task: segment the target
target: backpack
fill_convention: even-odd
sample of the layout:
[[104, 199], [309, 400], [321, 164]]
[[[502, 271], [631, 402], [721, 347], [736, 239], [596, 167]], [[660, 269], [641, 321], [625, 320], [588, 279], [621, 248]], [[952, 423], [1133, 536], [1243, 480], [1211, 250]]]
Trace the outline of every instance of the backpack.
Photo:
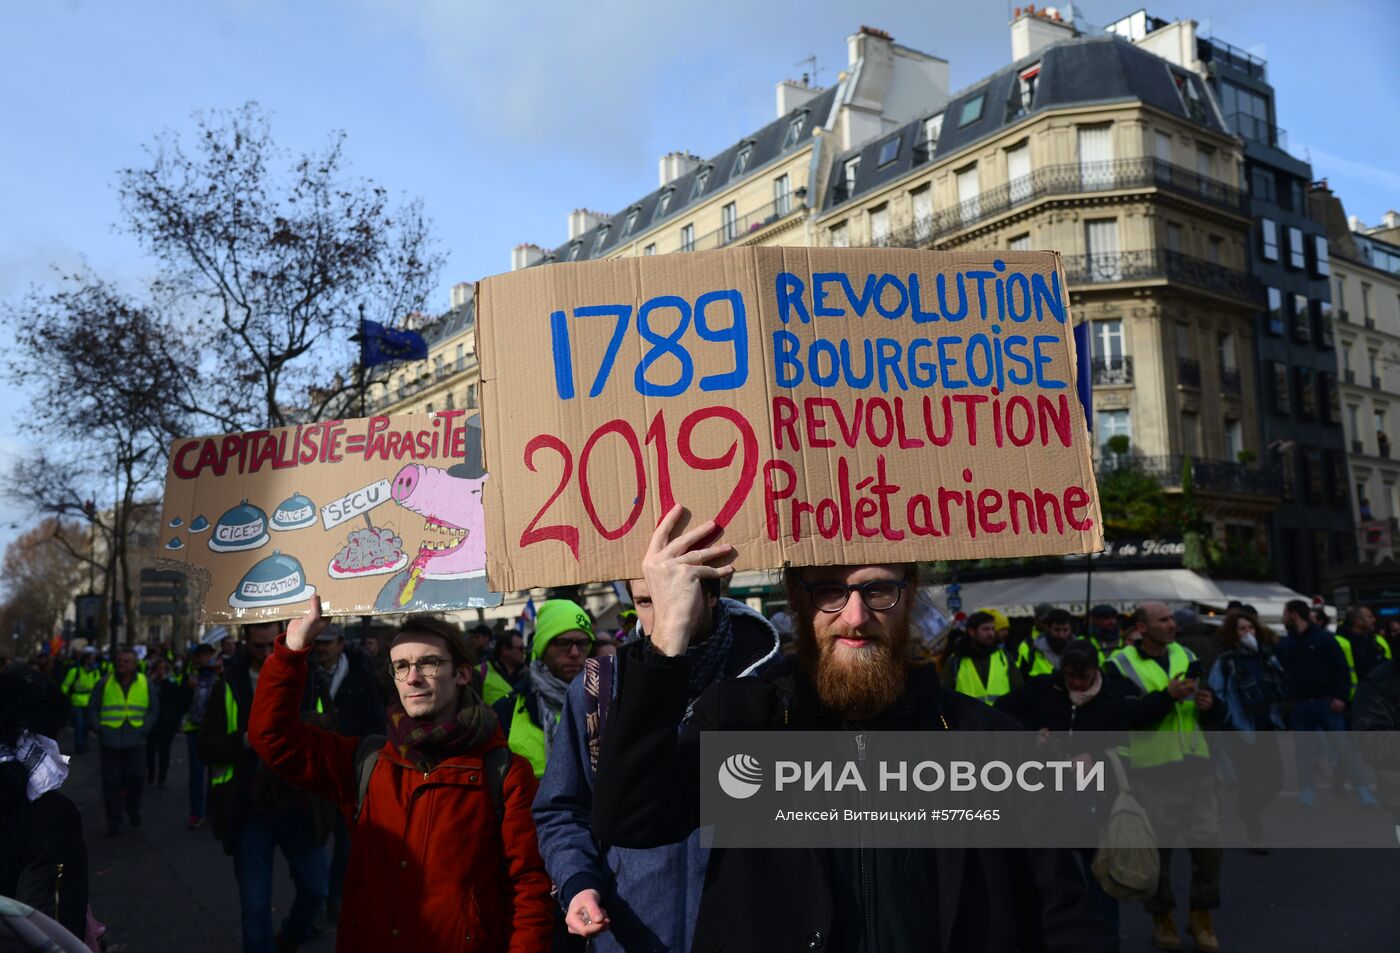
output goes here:
[[1156, 894], [1160, 867], [1156, 836], [1147, 813], [1129, 791], [1121, 759], [1116, 751], [1109, 751], [1108, 756], [1114, 768], [1118, 789], [1107, 823], [1091, 865], [1092, 873], [1106, 893], [1117, 900], [1128, 902], [1144, 902]]
[[[371, 735], [360, 738], [354, 753], [353, 762], [357, 788], [356, 806], [353, 820], [357, 822], [363, 808], [371, 776], [377, 764], [380, 752], [387, 739], [385, 735]], [[488, 789], [495, 811], [497, 823], [502, 823], [505, 808], [504, 783], [511, 761], [511, 750], [503, 745], [488, 752], [483, 759]]]

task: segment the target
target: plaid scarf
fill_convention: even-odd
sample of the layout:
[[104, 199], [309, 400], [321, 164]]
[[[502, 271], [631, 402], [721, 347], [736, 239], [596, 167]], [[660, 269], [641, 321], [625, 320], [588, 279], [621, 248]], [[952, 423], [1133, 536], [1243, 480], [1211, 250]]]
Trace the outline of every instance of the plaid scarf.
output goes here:
[[434, 723], [413, 718], [407, 714], [401, 703], [395, 702], [389, 707], [387, 720], [388, 738], [400, 756], [421, 771], [430, 771], [446, 758], [463, 754], [487, 741], [497, 728], [498, 720], [493, 710], [484, 703], [473, 687], [464, 687], [463, 704], [455, 719]]

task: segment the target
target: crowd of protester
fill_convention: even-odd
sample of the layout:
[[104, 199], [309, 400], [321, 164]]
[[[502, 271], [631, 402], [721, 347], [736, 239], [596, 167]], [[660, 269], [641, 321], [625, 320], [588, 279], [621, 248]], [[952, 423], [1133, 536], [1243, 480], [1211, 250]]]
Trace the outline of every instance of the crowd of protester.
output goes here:
[[[142, 826], [144, 787], [166, 785], [177, 735], [188, 766], [188, 829], [211, 828], [236, 873], [244, 950], [288, 951], [337, 925], [337, 949], [609, 950], [802, 949], [1017, 949], [1032, 932], [1046, 949], [1117, 949], [1119, 904], [1091, 873], [1095, 850], [984, 852], [974, 866], [921, 866], [876, 850], [870, 864], [841, 852], [708, 850], [698, 828], [697, 733], [707, 729], [1022, 729], [1045, 733], [1122, 732], [1133, 794], [1169, 825], [1158, 831], [1159, 881], [1144, 901], [1159, 949], [1182, 949], [1169, 856], [1179, 834], [1192, 854], [1185, 929], [1199, 951], [1219, 949], [1212, 915], [1222, 902], [1217, 771], [1246, 754], [1278, 750], [1258, 739], [1291, 728], [1297, 757], [1297, 804], [1316, 804], [1318, 766], [1330, 765], [1331, 793], [1400, 815], [1400, 753], [1383, 739], [1400, 727], [1400, 620], [1383, 632], [1369, 607], [1351, 606], [1335, 624], [1306, 602], [1289, 602], [1276, 629], [1241, 603], [1214, 617], [1152, 601], [1126, 612], [1100, 604], [1081, 617], [1044, 604], [1027, 624], [990, 607], [954, 619], [932, 658], [916, 659], [909, 626], [919, 580], [914, 566], [817, 567], [785, 572], [787, 605], [771, 619], [722, 594], [724, 545], [696, 549], [702, 528], [681, 533], [670, 516], [658, 529], [617, 629], [604, 632], [581, 604], [552, 598], [518, 626], [462, 628], [430, 614], [396, 619], [393, 631], [354, 639], [313, 607], [303, 619], [212, 632], [184, 653], [162, 644], [39, 658], [0, 670], [0, 897], [13, 897], [95, 946], [82, 827], [60, 787], [69, 768], [55, 741], [71, 725], [67, 752], [99, 760], [107, 836]], [[1238, 819], [1255, 851], [1267, 852], [1260, 821], [1284, 788], [1283, 761], [1270, 755], [1234, 781]], [[271, 887], [279, 852], [295, 884], [295, 901], [274, 924]], [[935, 902], [958, 893], [949, 878], [979, 885], [957, 907]], [[1210, 758], [1204, 729], [1219, 731], [1226, 758]], [[880, 917], [869, 917], [871, 890], [880, 897]]]

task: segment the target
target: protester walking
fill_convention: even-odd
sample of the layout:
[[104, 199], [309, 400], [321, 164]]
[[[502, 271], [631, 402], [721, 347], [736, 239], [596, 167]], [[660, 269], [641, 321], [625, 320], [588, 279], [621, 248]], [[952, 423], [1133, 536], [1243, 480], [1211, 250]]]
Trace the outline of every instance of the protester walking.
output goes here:
[[[637, 851], [621, 847], [599, 848], [590, 827], [598, 754], [618, 687], [616, 656], [589, 659], [582, 676], [571, 681], [559, 726], [533, 809], [542, 856], [565, 910], [567, 931], [590, 940], [592, 952], [691, 949], [708, 855], [698, 830], [674, 843]], [[698, 627], [685, 652], [692, 666], [686, 689], [686, 722], [700, 693], [723, 678], [753, 678], [779, 657], [779, 634], [764, 617], [741, 602], [721, 598], [718, 579], [703, 580], [705, 624]], [[650, 632], [655, 621], [650, 587], [644, 578], [627, 583], [643, 632]]]
[[[332, 827], [332, 808], [285, 785], [268, 770], [248, 741], [249, 719], [262, 682], [262, 673], [281, 627], [276, 622], [243, 625], [244, 644], [210, 694], [199, 735], [198, 752], [210, 771], [209, 818], [214, 833], [233, 860], [239, 891], [243, 950], [247, 953], [284, 953], [308, 939], [326, 897], [328, 866], [323, 847]], [[279, 847], [288, 862], [295, 887], [295, 898], [275, 935], [272, 920], [272, 885], [276, 852]], [[291, 708], [305, 718], [315, 714], [317, 700], [313, 685], [304, 683]]]
[[1346, 610], [1342, 623], [1335, 634], [1335, 638], [1344, 655], [1349, 671], [1350, 683], [1348, 701], [1354, 696], [1358, 684], [1368, 676], [1373, 669], [1383, 662], [1392, 658], [1392, 648], [1387, 638], [1378, 632], [1375, 614], [1366, 606], [1353, 606]]
[[[705, 624], [703, 580], [728, 577], [736, 551], [729, 544], [700, 545], [719, 531], [712, 521], [676, 532], [685, 511], [677, 506], [661, 519], [642, 564], [654, 606], [654, 626], [620, 655], [620, 685], [600, 751], [593, 802], [593, 832], [602, 845], [645, 849], [686, 839], [699, 823], [699, 733], [709, 730], [1015, 730], [1015, 722], [975, 699], [941, 688], [931, 666], [913, 666], [909, 654], [914, 564], [789, 568], [783, 578], [798, 630], [798, 656], [770, 666], [760, 679], [722, 680], [701, 693], [686, 724], [690, 680], [696, 665], [688, 646]], [[762, 952], [802, 949], [853, 950], [1107, 951], [1115, 945], [1106, 925], [1091, 909], [1081, 868], [1070, 852], [1061, 850], [864, 851], [858, 876], [851, 851], [795, 848], [784, 850], [715, 849], [710, 852], [693, 949]]]
[[1382, 801], [1391, 813], [1397, 839], [1400, 843], [1400, 664], [1393, 660], [1379, 664], [1358, 687], [1353, 710], [1353, 730], [1357, 746], [1363, 756], [1377, 773]]
[[84, 938], [87, 928], [89, 869], [81, 815], [75, 803], [59, 790], [70, 770], [55, 740], [70, 716], [70, 705], [62, 690], [35, 668], [13, 663], [0, 672], [0, 897], [10, 897], [54, 919], [76, 937]]
[[146, 782], [161, 787], [165, 786], [169, 768], [171, 751], [175, 736], [179, 731], [184, 710], [181, 687], [171, 678], [169, 662], [162, 656], [157, 656], [150, 666], [149, 688], [159, 699], [159, 715], [147, 738], [146, 747]]
[[1277, 655], [1292, 685], [1296, 698], [1288, 720], [1295, 741], [1300, 804], [1311, 807], [1315, 801], [1315, 769], [1324, 752], [1323, 732], [1327, 733], [1326, 742], [1336, 749], [1341, 770], [1349, 777], [1361, 803], [1373, 807], [1377, 802], [1366, 781], [1359, 758], [1346, 733], [1345, 711], [1351, 691], [1351, 673], [1343, 652], [1333, 635], [1310, 619], [1308, 602], [1293, 599], [1283, 609], [1283, 622], [1288, 635], [1279, 642]]
[[70, 700], [74, 730], [74, 750], [78, 755], [86, 752], [89, 732], [88, 709], [92, 693], [102, 675], [98, 662], [96, 649], [91, 645], [83, 649], [80, 661], [69, 668], [62, 683], [62, 691]]
[[556, 599], [544, 602], [539, 608], [531, 644], [531, 659], [521, 689], [495, 702], [493, 706], [511, 749], [529, 761], [537, 778], [543, 775], [562, 712], [568, 686], [581, 671], [594, 643], [592, 621], [582, 607], [569, 600]]
[[1222, 849], [1203, 845], [1219, 842], [1219, 812], [1208, 746], [1197, 717], [1214, 706], [1214, 696], [1199, 683], [1199, 663], [1192, 651], [1176, 643], [1176, 623], [1169, 607], [1159, 601], [1140, 604], [1133, 618], [1138, 642], [1111, 657], [1118, 673], [1144, 694], [1165, 691], [1175, 701], [1165, 716], [1152, 726], [1130, 733], [1128, 754], [1132, 790], [1147, 811], [1157, 832], [1160, 867], [1156, 894], [1143, 905], [1153, 917], [1153, 943], [1162, 950], [1180, 950], [1183, 944], [1172, 914], [1176, 904], [1171, 881], [1171, 854], [1178, 835], [1185, 838], [1191, 858], [1188, 931], [1200, 953], [1213, 953], [1219, 949], [1211, 912], [1219, 907]]
[[220, 678], [215, 647], [209, 644], [199, 644], [194, 651], [193, 657], [185, 675], [183, 703], [185, 708], [181, 729], [185, 737], [188, 762], [188, 780], [189, 814], [186, 825], [189, 830], [199, 829], [205, 823], [208, 788], [208, 777], [206, 767], [199, 754], [199, 732], [206, 713], [211, 695]]
[[942, 670], [942, 682], [944, 686], [992, 705], [998, 698], [1021, 687], [1023, 680], [1020, 668], [1013, 663], [1009, 653], [1003, 646], [1000, 638], [997, 619], [990, 612], [979, 611], [968, 617], [966, 635], [949, 641], [948, 652]]
[[[314, 643], [315, 675], [318, 695], [331, 703], [336, 731], [348, 737], [361, 737], [381, 732], [385, 723], [385, 713], [374, 674], [370, 671], [368, 662], [360, 652], [347, 646], [341, 626], [333, 623], [315, 637]], [[327, 889], [326, 914], [329, 921], [336, 922], [341, 914], [344, 881], [351, 849], [351, 834], [345, 817], [336, 811]]]
[[293, 622], [265, 666], [249, 727], [249, 740], [256, 754], [291, 784], [331, 801], [354, 825], [345, 904], [335, 942], [338, 953], [395, 949], [441, 953], [478, 950], [535, 953], [548, 949], [551, 932], [549, 886], [529, 812], [538, 785], [526, 760], [510, 754], [492, 711], [472, 688], [471, 656], [460, 630], [429, 615], [408, 615], [388, 650], [398, 698], [389, 708], [386, 737], [349, 738], [305, 724], [298, 714], [308, 680], [307, 660], [313, 640], [325, 626], [317, 596], [306, 616]]
[[1218, 634], [1221, 650], [1208, 676], [1207, 687], [1220, 702], [1219, 725], [1229, 732], [1221, 734], [1238, 798], [1239, 813], [1253, 850], [1263, 851], [1262, 816], [1270, 802], [1276, 797], [1282, 783], [1282, 761], [1276, 736], [1259, 734], [1285, 729], [1285, 706], [1291, 702], [1293, 692], [1284, 669], [1274, 653], [1278, 638], [1252, 614], [1239, 609], [1228, 611]]
[[477, 675], [483, 698], [487, 704], [493, 705], [501, 699], [521, 689], [527, 672], [524, 636], [517, 629], [507, 629], [496, 641], [490, 659], [478, 662]]
[[121, 831], [123, 814], [132, 828], [139, 828], [142, 822], [141, 803], [145, 773], [145, 752], [148, 736], [160, 717], [160, 695], [152, 692], [147, 676], [137, 671], [137, 656], [130, 647], [117, 651], [112, 674], [103, 677], [94, 688], [89, 704], [89, 720], [97, 734], [101, 760], [103, 794], [108, 836], [115, 836]]

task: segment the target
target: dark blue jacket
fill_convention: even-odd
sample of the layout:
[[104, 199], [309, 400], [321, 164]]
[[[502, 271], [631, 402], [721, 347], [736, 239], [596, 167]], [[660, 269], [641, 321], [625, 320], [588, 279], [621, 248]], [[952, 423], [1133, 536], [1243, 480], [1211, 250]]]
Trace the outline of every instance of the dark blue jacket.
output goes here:
[[[533, 809], [540, 850], [550, 875], [559, 889], [559, 902], [567, 905], [581, 889], [597, 889], [611, 928], [593, 938], [590, 950], [599, 953], [663, 953], [686, 953], [694, 934], [708, 856], [698, 829], [678, 843], [648, 849], [600, 848], [591, 833], [594, 775], [588, 753], [585, 719], [585, 679], [581, 675], [572, 681]], [[721, 604], [730, 612], [735, 639], [724, 674], [732, 676], [751, 670], [755, 672], [777, 657], [778, 637], [766, 619], [741, 604], [725, 600]], [[599, 662], [615, 666], [615, 658], [601, 658]], [[615, 693], [618, 679], [611, 680]]]
[[1303, 701], [1322, 698], [1346, 700], [1350, 694], [1350, 672], [1340, 646], [1329, 630], [1312, 623], [1303, 634], [1290, 634], [1281, 640], [1275, 653], [1292, 683], [1298, 700]]

